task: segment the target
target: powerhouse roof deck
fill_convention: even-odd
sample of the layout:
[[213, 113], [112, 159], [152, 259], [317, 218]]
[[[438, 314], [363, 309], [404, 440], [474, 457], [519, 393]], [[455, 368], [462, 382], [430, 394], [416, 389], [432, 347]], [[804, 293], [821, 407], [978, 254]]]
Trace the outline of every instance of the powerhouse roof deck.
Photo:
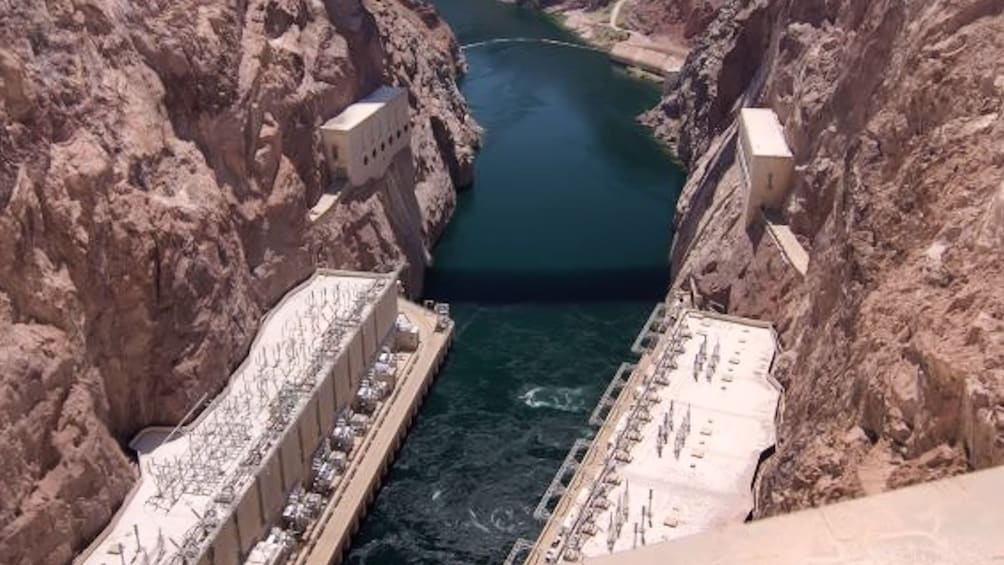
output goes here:
[[228, 512], [228, 499], [250, 482], [259, 470], [254, 464], [275, 446], [292, 415], [303, 408], [320, 372], [327, 369], [325, 362], [344, 348], [352, 334], [370, 313], [379, 297], [391, 282], [391, 276], [322, 270], [284, 296], [264, 320], [246, 360], [233, 373], [228, 384], [196, 420], [182, 431], [152, 430], [139, 434], [132, 444], [139, 454], [140, 480], [106, 531], [81, 561], [88, 564], [144, 563], [179, 555], [193, 544], [193, 532], [205, 530], [225, 519], [218, 514]]
[[663, 335], [653, 352], [642, 360], [599, 431], [593, 445], [548, 524], [528, 562], [541, 563], [566, 558], [601, 556], [741, 522], [753, 506], [751, 485], [760, 454], [775, 442], [774, 417], [781, 390], [768, 374], [776, 347], [776, 336], [769, 324], [686, 309], [671, 331]]
[[1004, 536], [1000, 536], [1002, 521], [1000, 510], [1004, 504], [1004, 467], [997, 467], [876, 495], [756, 521], [614, 555], [586, 559], [585, 563], [595, 565], [662, 565], [672, 563], [726, 563], [732, 565], [878, 564], [885, 565], [966, 565], [999, 563], [1004, 551]]

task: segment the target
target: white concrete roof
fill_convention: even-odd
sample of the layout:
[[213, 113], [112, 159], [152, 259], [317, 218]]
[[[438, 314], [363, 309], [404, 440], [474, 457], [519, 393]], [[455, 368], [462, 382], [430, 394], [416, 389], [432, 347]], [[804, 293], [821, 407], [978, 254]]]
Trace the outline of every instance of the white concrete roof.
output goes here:
[[[217, 513], [231, 511], [227, 506], [213, 502], [229, 483], [239, 494], [254, 475], [242, 472], [241, 465], [254, 450], [264, 456], [280, 436], [268, 433], [271, 407], [284, 385], [306, 387], [323, 368], [321, 350], [327, 337], [336, 349], [344, 347], [352, 332], [372, 309], [380, 291], [392, 282], [388, 276], [322, 270], [284, 296], [265, 318], [245, 361], [235, 370], [227, 386], [193, 423], [168, 440], [169, 429], [142, 431], [130, 445], [138, 452], [141, 475], [138, 483], [113, 520], [82, 560], [86, 564], [119, 565], [121, 551], [125, 553], [125, 563], [142, 562], [144, 553], [152, 562], [157, 555], [172, 555], [190, 530], [199, 525], [199, 517], [216, 512], [219, 523], [225, 518]], [[173, 475], [182, 486], [173, 497], [162, 488]], [[293, 412], [300, 411], [309, 397], [302, 394]], [[164, 473], [157, 468], [174, 463], [178, 470]], [[206, 465], [194, 463], [204, 456]], [[197, 481], [190, 475], [201, 472]]]
[[[681, 326], [691, 336], [683, 341], [683, 351], [677, 358], [677, 368], [660, 369], [659, 362], [668, 352], [666, 346], [656, 350], [656, 362], [646, 368], [646, 378], [664, 370], [670, 384], [653, 388], [658, 401], [648, 409], [653, 419], [640, 427], [641, 439], [630, 451], [632, 461], [616, 468], [623, 482], [607, 495], [612, 507], [596, 520], [600, 532], [585, 539], [581, 550], [584, 556], [608, 554], [607, 533], [609, 516], [625, 489], [629, 489], [627, 519], [614, 546], [614, 552], [632, 549], [635, 543], [633, 523], [641, 521], [642, 506], [649, 506], [648, 492], [652, 491], [652, 523], [643, 527], [645, 543], [654, 543], [692, 534], [730, 523], [741, 523], [754, 504], [750, 487], [760, 453], [775, 442], [774, 415], [780, 392], [766, 377], [776, 348], [774, 335], [771, 329], [705, 316], [691, 310], [685, 315]], [[695, 382], [694, 376], [695, 358], [706, 336], [708, 359], [719, 345], [720, 358], [711, 380], [707, 380], [707, 361]], [[658, 431], [672, 400], [674, 427], [660, 457], [656, 448]], [[673, 441], [689, 408], [691, 415], [691, 430], [677, 460], [673, 452]], [[637, 394], [630, 390], [621, 394]]]
[[382, 86], [368, 96], [349, 106], [339, 115], [329, 120], [323, 125], [322, 129], [342, 131], [349, 131], [371, 116], [387, 103], [405, 92], [400, 87]]
[[874, 564], [889, 565], [951, 564], [964, 565], [999, 563], [1004, 551], [1004, 518], [1000, 515], [1004, 502], [1004, 466], [991, 469], [750, 523], [613, 555], [585, 559], [585, 563], [593, 565], [662, 565], [672, 563], [718, 563], [734, 565]]
[[748, 134], [752, 147], [753, 156], [764, 156], [793, 158], [785, 138], [783, 128], [775, 112], [768, 108], [742, 108], [740, 115], [740, 119], [743, 127]]
[[[774, 417], [781, 390], [769, 373], [776, 347], [776, 335], [769, 323], [683, 308], [671, 330], [662, 335], [651, 353], [644, 355], [621, 392], [530, 555], [529, 564], [618, 554], [638, 546], [656, 543], [743, 521], [753, 506], [751, 485], [760, 453], [775, 442]], [[668, 419], [674, 423], [659, 454], [659, 427]], [[705, 359], [695, 377], [696, 358], [704, 343]], [[641, 535], [642, 507], [653, 510], [644, 522], [644, 542]], [[677, 436], [685, 438], [678, 457], [673, 452]], [[689, 406], [690, 432], [680, 435]], [[718, 347], [717, 363], [711, 361]]]

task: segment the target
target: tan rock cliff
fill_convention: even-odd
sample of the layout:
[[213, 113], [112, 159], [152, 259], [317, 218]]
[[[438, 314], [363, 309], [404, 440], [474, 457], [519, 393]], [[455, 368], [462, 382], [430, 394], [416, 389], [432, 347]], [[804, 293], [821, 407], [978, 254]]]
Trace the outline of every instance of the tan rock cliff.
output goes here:
[[[376, 269], [407, 261], [409, 289], [417, 291], [430, 246], [454, 209], [454, 186], [469, 183], [477, 130], [453, 79], [462, 62], [452, 35], [430, 7], [408, 0], [331, 0], [171, 1], [59, 0], [43, 2], [0, 1], [0, 299], [0, 561], [11, 564], [64, 563], [104, 526], [138, 473], [124, 445], [142, 426], [176, 423], [202, 394], [217, 392], [249, 344], [261, 315], [277, 296], [316, 265]], [[385, 178], [344, 195], [341, 204], [317, 223], [309, 226], [305, 214], [328, 184], [316, 126], [383, 82], [410, 87], [414, 126], [411, 151], [400, 154]]]
[[626, 0], [621, 13], [623, 27], [649, 35], [669, 36], [685, 42], [696, 38], [714, 19], [718, 11], [725, 2], [724, 0]]
[[[672, 256], [676, 287], [691, 284], [732, 312], [769, 319], [777, 324], [785, 349], [775, 370], [786, 390], [776, 453], [764, 464], [758, 494], [761, 514], [773, 514], [1004, 462], [1004, 126], [1004, 3], [997, 0], [844, 0], [732, 0], [703, 35], [679, 79], [668, 85], [662, 104], [647, 117], [688, 164], [692, 173], [678, 206], [677, 231]], [[782, 214], [812, 257], [805, 279], [787, 265], [762, 227], [743, 228], [743, 190], [734, 157], [734, 113], [740, 104], [770, 106], [779, 113], [797, 161], [796, 182]]]

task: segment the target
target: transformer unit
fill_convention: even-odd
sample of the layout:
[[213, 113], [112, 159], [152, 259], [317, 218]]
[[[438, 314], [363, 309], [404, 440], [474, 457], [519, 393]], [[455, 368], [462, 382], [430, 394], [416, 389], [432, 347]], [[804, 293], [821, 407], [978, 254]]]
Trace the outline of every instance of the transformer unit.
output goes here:
[[382, 392], [372, 380], [367, 380], [362, 383], [357, 393], [353, 403], [353, 407], [357, 412], [369, 415], [374, 413], [379, 403], [383, 398]]
[[267, 538], [259, 542], [253, 547], [246, 560], [244, 565], [278, 565], [287, 562], [292, 552], [295, 541], [287, 532], [279, 528], [273, 528]]
[[282, 521], [288, 531], [301, 536], [318, 516], [323, 506], [323, 499], [319, 494], [306, 492], [302, 487], [298, 487], [290, 495], [282, 512]]
[[433, 311], [437, 314], [437, 322], [436, 331], [443, 331], [448, 327], [450, 320], [450, 306], [446, 303], [436, 303]]
[[347, 454], [351, 452], [354, 446], [355, 434], [352, 424], [353, 415], [351, 411], [344, 411], [339, 417], [330, 438], [333, 449], [343, 452]]
[[395, 325], [395, 348], [400, 351], [415, 351], [419, 345], [419, 332], [418, 327], [414, 324], [403, 314], [398, 314]]

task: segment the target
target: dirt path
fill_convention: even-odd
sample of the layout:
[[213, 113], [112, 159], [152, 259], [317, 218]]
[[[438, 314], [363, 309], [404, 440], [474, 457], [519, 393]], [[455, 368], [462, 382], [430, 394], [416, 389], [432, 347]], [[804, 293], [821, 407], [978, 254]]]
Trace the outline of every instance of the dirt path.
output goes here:
[[624, 31], [619, 26], [617, 22], [618, 20], [620, 11], [626, 0], [618, 0], [611, 11], [609, 22], [610, 27], [618, 31]]

